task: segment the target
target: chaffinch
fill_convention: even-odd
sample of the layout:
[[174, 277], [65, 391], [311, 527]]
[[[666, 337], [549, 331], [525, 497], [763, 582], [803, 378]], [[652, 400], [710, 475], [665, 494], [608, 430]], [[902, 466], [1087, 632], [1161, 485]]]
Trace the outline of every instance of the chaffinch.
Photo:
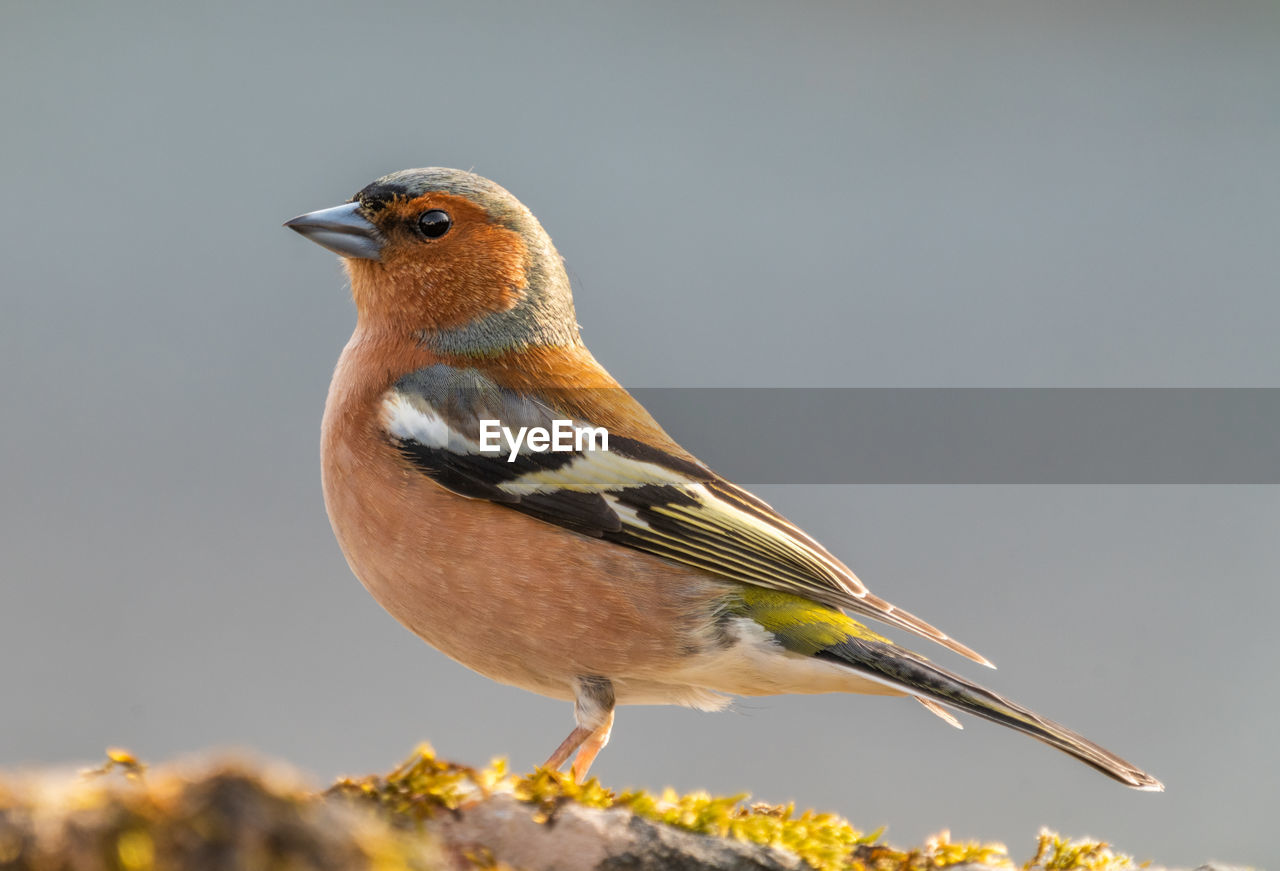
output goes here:
[[580, 338], [563, 261], [537, 219], [509, 192], [486, 178], [454, 169], [432, 168], [396, 172], [369, 184], [344, 205], [299, 216], [285, 225], [342, 256], [358, 312], [357, 327], [337, 363], [322, 421], [323, 494], [333, 529], [354, 573], [385, 608], [414, 633], [455, 660], [495, 680], [575, 703], [576, 726], [545, 763], [558, 769], [573, 756], [572, 775], [581, 779], [608, 740], [617, 704], [677, 704], [716, 711], [736, 695], [843, 692], [912, 697], [956, 727], [948, 708], [977, 715], [1030, 735], [1137, 789], [1161, 790], [1161, 782], [1096, 744], [876, 634], [846, 611], [916, 634], [985, 665], [988, 660], [922, 620], [873, 595], [840, 560], [762, 501], [717, 475], [678, 445], [593, 357]]

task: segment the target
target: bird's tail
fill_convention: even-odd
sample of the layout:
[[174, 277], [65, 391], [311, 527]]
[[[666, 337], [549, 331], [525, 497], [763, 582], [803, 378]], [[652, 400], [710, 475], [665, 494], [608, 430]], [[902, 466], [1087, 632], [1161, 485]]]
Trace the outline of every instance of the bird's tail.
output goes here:
[[955, 721], [937, 709], [937, 703], [996, 722], [1031, 736], [1074, 757], [1122, 783], [1139, 790], [1162, 791], [1164, 786], [1157, 779], [1080, 735], [962, 677], [935, 666], [920, 656], [886, 641], [852, 637], [814, 653], [817, 657], [839, 663], [917, 697], [928, 708], [956, 725]]

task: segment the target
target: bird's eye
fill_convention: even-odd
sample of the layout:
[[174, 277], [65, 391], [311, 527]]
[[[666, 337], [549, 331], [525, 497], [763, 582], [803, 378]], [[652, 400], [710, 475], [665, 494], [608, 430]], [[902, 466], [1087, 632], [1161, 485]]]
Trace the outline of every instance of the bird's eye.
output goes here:
[[429, 239], [441, 238], [450, 228], [452, 222], [450, 217], [446, 212], [439, 210], [429, 210], [418, 217], [418, 227], [423, 236]]

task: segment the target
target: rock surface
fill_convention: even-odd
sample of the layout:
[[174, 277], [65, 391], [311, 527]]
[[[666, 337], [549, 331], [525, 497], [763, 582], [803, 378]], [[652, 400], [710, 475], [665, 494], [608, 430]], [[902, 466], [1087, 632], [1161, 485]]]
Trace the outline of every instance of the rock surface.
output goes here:
[[440, 817], [429, 824], [430, 831], [452, 847], [481, 846], [502, 861], [525, 871], [700, 871], [790, 871], [809, 868], [795, 854], [752, 843], [709, 837], [648, 820], [622, 808], [601, 809], [567, 804], [550, 819], [540, 822], [527, 804], [509, 795], [496, 795], [457, 814]]

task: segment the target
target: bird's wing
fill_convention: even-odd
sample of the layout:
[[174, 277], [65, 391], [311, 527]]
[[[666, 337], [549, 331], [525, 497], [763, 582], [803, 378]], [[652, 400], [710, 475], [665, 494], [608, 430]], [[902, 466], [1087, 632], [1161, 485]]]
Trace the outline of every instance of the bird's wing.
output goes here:
[[[669, 440], [634, 400], [620, 388], [525, 392], [502, 387], [478, 370], [436, 364], [401, 378], [383, 397], [383, 426], [390, 441], [409, 463], [440, 485], [462, 496], [489, 500], [575, 532], [630, 547], [736, 581], [798, 595], [864, 615], [930, 639], [982, 664], [990, 662], [929, 624], [869, 593], [856, 576], [819, 544], [757, 497], [721, 478]], [[510, 434], [524, 427], [552, 431], [560, 419], [565, 449], [534, 452], [525, 441], [513, 453]], [[607, 450], [601, 450], [600, 435], [575, 437], [571, 432], [600, 426], [607, 419]], [[654, 430], [660, 437], [634, 438]]]

